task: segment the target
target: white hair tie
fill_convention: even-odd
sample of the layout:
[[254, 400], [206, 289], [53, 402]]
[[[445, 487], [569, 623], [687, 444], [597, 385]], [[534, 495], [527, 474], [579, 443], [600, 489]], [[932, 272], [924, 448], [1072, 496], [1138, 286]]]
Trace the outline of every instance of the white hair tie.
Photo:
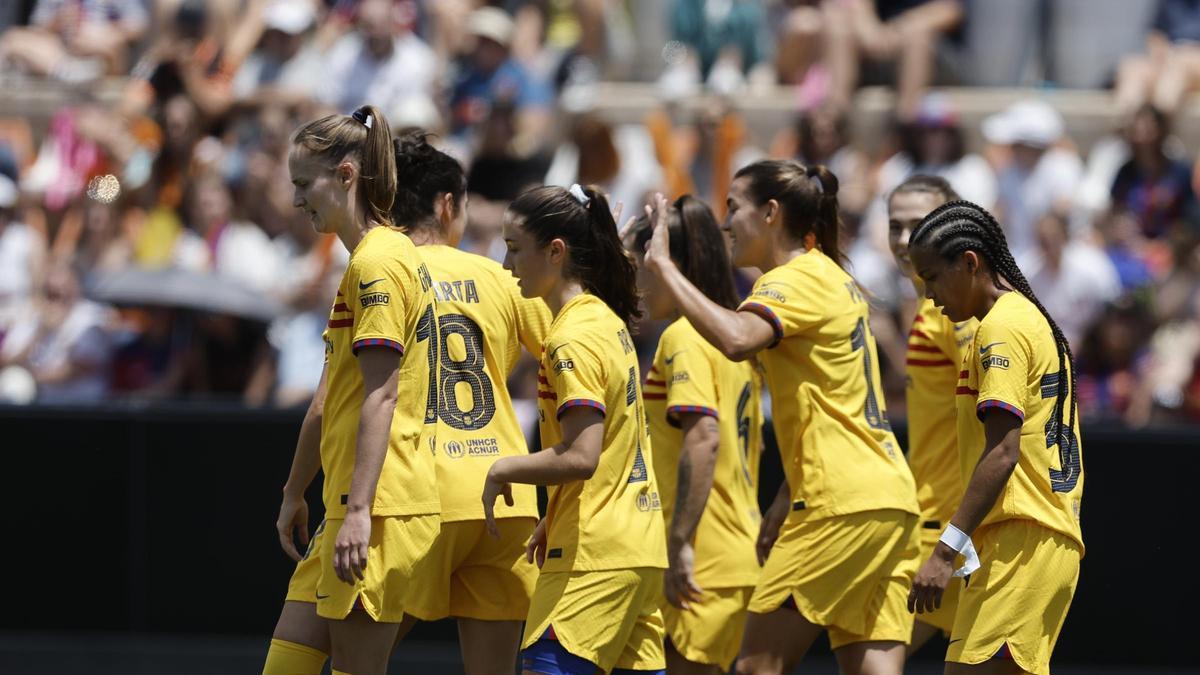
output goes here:
[[570, 194], [578, 200], [580, 204], [586, 207], [589, 203], [590, 199], [586, 194], [581, 186], [576, 183], [571, 186], [569, 190]]

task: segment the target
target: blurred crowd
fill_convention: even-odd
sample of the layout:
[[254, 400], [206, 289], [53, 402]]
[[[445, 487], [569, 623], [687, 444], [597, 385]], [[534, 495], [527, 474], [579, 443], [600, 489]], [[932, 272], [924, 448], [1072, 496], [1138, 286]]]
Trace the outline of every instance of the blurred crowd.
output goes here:
[[[348, 0], [25, 0], [0, 9], [0, 81], [10, 101], [20, 101], [24, 85], [61, 98], [44, 120], [0, 109], [0, 400], [73, 404], [130, 399], [237, 400], [256, 407], [304, 405], [315, 388], [323, 357], [322, 329], [348, 254], [294, 208], [286, 161], [290, 134], [302, 121], [370, 103], [385, 111], [394, 130], [423, 128], [468, 168], [469, 226], [462, 247], [497, 259], [504, 254], [498, 231], [506, 204], [533, 184], [597, 184], [632, 214], [655, 192], [697, 194], [723, 218], [725, 193], [733, 170], [765, 155], [827, 165], [836, 173], [851, 270], [870, 294], [893, 418], [903, 417], [905, 344], [917, 295], [894, 267], [887, 245], [886, 195], [914, 172], [943, 175], [961, 195], [994, 211], [1032, 285], [1071, 341], [1078, 362], [1080, 406], [1085, 419], [1136, 425], [1200, 421], [1200, 217], [1197, 154], [1172, 133], [1200, 79], [1200, 0]], [[1031, 87], [1107, 89], [1116, 114], [1109, 134], [1085, 149], [1077, 144], [1060, 113]], [[968, 128], [939, 86], [1026, 86], [1029, 95]], [[856, 91], [868, 84], [895, 90], [889, 137], [866, 148], [852, 133]], [[604, 114], [606, 82], [650, 82], [657, 99], [637, 120], [617, 122]], [[793, 102], [793, 123], [758, 134], [738, 101], [758, 93], [781, 91]], [[648, 358], [660, 327], [645, 325], [638, 342]], [[513, 381], [518, 396], [534, 396], [525, 376]]]

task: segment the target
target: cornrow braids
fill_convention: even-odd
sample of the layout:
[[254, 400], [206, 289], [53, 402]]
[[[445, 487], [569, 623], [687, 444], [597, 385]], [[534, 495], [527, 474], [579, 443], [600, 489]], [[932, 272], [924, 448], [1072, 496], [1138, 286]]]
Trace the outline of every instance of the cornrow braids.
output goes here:
[[[1077, 402], [1075, 365], [1070, 345], [1060, 328], [1038, 299], [1012, 256], [1000, 225], [987, 210], [967, 200], [955, 200], [940, 206], [925, 217], [910, 237], [910, 247], [926, 245], [947, 260], [952, 260], [967, 250], [975, 251], [987, 260], [992, 270], [993, 280], [1003, 289], [1005, 281], [1033, 304], [1045, 318], [1051, 328], [1056, 343], [1059, 360], [1059, 371], [1056, 380], [1055, 437], [1060, 445], [1069, 443], [1076, 421]], [[1062, 427], [1063, 400], [1068, 381], [1064, 371], [1068, 371], [1070, 399], [1069, 423], [1065, 432]]]

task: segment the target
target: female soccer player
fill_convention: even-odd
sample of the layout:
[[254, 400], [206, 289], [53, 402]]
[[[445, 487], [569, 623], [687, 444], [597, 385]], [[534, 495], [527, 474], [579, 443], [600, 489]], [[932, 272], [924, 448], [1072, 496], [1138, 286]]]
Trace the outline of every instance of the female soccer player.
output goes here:
[[[906, 393], [909, 430], [908, 460], [914, 476], [921, 513], [921, 559], [929, 557], [961, 498], [962, 489], [955, 424], [955, 389], [961, 365], [973, 338], [978, 322], [973, 318], [957, 323], [946, 318], [929, 298], [922, 298], [908, 340]], [[919, 292], [925, 291], [912, 268], [908, 252], [909, 237], [924, 217], [945, 202], [959, 199], [945, 178], [916, 174], [897, 186], [888, 198], [889, 243], [899, 269], [914, 282]], [[907, 653], [912, 654], [940, 630], [947, 634], [951, 633], [960, 583], [947, 586], [939, 610], [919, 615]]]
[[[961, 591], [946, 659], [946, 673], [1048, 673], [1050, 656], [1073, 597], [1084, 550], [1079, 522], [1083, 477], [1072, 354], [1061, 330], [1040, 304], [1011, 255], [1000, 226], [986, 210], [969, 202], [954, 200], [931, 212], [913, 233], [909, 245], [913, 267], [925, 285], [925, 292], [951, 321], [980, 320], [969, 354], [959, 375], [956, 400], [959, 459], [966, 490], [936, 548], [914, 579], [908, 608], [919, 613], [936, 610], [952, 574], [971, 576]], [[955, 572], [954, 561], [961, 552], [968, 563]]]
[[[307, 211], [317, 231], [336, 234], [351, 254], [326, 330], [326, 363], [322, 388], [303, 426], [278, 523], [282, 544], [292, 554], [292, 530], [304, 527], [307, 514], [302, 493], [315, 475], [317, 448], [324, 477], [325, 521], [306, 558], [297, 566], [263, 672], [272, 673], [318, 672], [324, 659], [322, 639], [329, 638], [334, 672], [383, 673], [396, 636], [413, 567], [438, 535], [440, 507], [433, 456], [423, 438], [426, 427], [422, 409], [412, 402], [426, 400], [429, 386], [428, 342], [419, 340], [419, 321], [434, 309], [429, 275], [409, 238], [391, 226], [389, 212], [397, 186], [391, 134], [385, 119], [374, 107], [364, 106], [349, 116], [331, 115], [306, 124], [295, 133], [289, 163], [297, 207]], [[328, 620], [324, 633], [319, 618]], [[318, 439], [314, 417], [320, 420]]]
[[504, 265], [514, 273], [524, 297], [543, 299], [554, 317], [543, 345], [539, 382], [542, 452], [500, 458], [489, 470], [482, 494], [489, 531], [500, 534], [492, 509], [499, 494], [512, 501], [511, 482], [550, 485], [546, 514], [529, 545], [528, 556], [541, 567], [524, 632], [523, 668], [526, 673], [585, 675], [632, 670], [660, 672], [664, 666], [662, 617], [658, 607], [665, 565], [665, 534], [642, 401], [637, 358], [627, 325], [640, 316], [634, 265], [623, 249], [605, 197], [596, 190], [575, 185], [570, 189], [543, 187], [527, 191], [511, 204], [504, 218], [503, 233], [508, 250]]
[[875, 345], [867, 323], [868, 304], [852, 277], [839, 266], [837, 179], [822, 166], [805, 167], [791, 161], [760, 161], [737, 171], [727, 201], [734, 263], [764, 270], [748, 299], [735, 312], [711, 301], [687, 279], [671, 259], [669, 227], [656, 227], [645, 260], [692, 326], [729, 359], [742, 360], [758, 353], [766, 375], [786, 478], [761, 527], [758, 548], [765, 565], [749, 606], [750, 611], [737, 667], [741, 673], [780, 673], [792, 669], [823, 629], [827, 629], [843, 673], [900, 673], [913, 622], [904, 609], [905, 594], [919, 556], [915, 489], [911, 473], [890, 429], [881, 395]]
[[[395, 223], [409, 234], [430, 271], [437, 300], [436, 324], [430, 315], [422, 322], [417, 338], [431, 341], [430, 397], [425, 408], [427, 422], [437, 421], [437, 476], [442, 508], [442, 529], [430, 551], [416, 568], [407, 613], [426, 621], [456, 616], [466, 673], [511, 675], [538, 570], [522, 558], [537, 521], [537, 499], [532, 484], [514, 490], [515, 505], [498, 507], [499, 540], [484, 534], [484, 513], [479, 499], [488, 469], [498, 458], [529, 453], [505, 383], [523, 347], [538, 358], [551, 318], [543, 300], [523, 298], [512, 275], [491, 259], [457, 250], [467, 219], [466, 177], [460, 163], [428, 144], [425, 134], [413, 133], [395, 140], [398, 189], [391, 213]], [[433, 355], [439, 354], [440, 368], [434, 368]]]
[[[740, 647], [749, 601], [760, 570], [753, 548], [761, 519], [757, 503], [757, 482], [761, 442], [760, 377], [750, 362], [731, 362], [706, 341], [676, 309], [669, 294], [659, 288], [655, 277], [647, 272], [641, 258], [652, 233], [650, 217], [641, 216], [624, 238], [639, 261], [638, 283], [644, 294], [645, 307], [651, 319], [675, 318], [659, 339], [653, 363], [644, 385], [654, 461], [668, 534], [668, 569], [663, 586], [668, 604], [662, 606], [667, 633], [667, 665], [671, 675], [727, 673]], [[732, 311], [738, 303], [725, 241], [711, 210], [698, 199], [684, 195], [662, 215], [671, 231], [672, 259], [692, 283], [716, 303]]]

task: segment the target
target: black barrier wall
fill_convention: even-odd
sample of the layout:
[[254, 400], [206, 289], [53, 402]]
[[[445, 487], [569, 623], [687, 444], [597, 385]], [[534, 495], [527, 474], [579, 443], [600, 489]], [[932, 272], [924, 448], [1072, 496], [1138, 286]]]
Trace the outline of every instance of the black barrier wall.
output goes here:
[[[274, 523], [299, 426], [300, 414], [190, 405], [186, 407], [32, 408], [0, 407], [4, 491], [11, 515], [3, 549], [5, 588], [0, 630], [243, 633], [270, 636], [293, 566], [279, 548]], [[1087, 548], [1078, 589], [1055, 658], [1075, 663], [1190, 664], [1189, 645], [1196, 588], [1190, 563], [1171, 565], [1176, 556], [1188, 557], [1192, 513], [1188, 496], [1200, 469], [1196, 451], [1200, 430], [1132, 431], [1084, 428], [1083, 439], [1086, 479], [1082, 524]], [[760, 498], [768, 503], [782, 479], [777, 455], [769, 451], [763, 462]], [[314, 527], [320, 518], [319, 485], [308, 492]], [[452, 625], [426, 634], [455, 639]]]

